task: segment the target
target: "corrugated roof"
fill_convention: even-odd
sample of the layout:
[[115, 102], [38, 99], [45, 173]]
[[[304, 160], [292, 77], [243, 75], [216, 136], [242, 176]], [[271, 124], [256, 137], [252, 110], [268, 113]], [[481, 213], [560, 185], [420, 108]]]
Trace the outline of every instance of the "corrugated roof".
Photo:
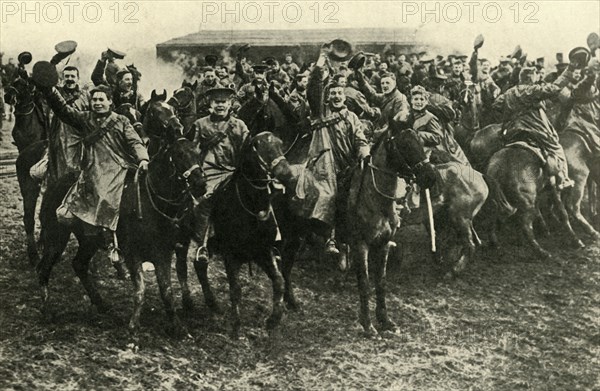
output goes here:
[[416, 43], [415, 29], [397, 28], [364, 28], [356, 29], [350, 28], [348, 29], [322, 29], [298, 30], [207, 30], [172, 39], [162, 43], [157, 44], [157, 47], [198, 46], [221, 44], [247, 43], [252, 45], [269, 46], [284, 46], [304, 44], [321, 44], [337, 38], [341, 38], [354, 44], [369, 43], [384, 43], [412, 44]]

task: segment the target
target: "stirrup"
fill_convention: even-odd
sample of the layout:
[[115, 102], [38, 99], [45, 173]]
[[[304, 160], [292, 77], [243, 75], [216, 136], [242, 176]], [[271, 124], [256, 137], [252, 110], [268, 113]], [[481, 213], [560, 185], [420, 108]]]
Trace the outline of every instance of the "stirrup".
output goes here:
[[337, 244], [335, 240], [330, 238], [326, 241], [325, 246], [325, 254], [332, 256], [336, 256], [340, 254], [340, 252], [338, 248], [337, 249]]
[[209, 254], [207, 248], [204, 246], [199, 246], [197, 250], [195, 256], [195, 262], [199, 262], [206, 263], [209, 261]]
[[123, 264], [123, 259], [120, 250], [112, 244], [111, 243], [108, 247], [108, 255], [109, 259], [113, 265], [119, 264]]

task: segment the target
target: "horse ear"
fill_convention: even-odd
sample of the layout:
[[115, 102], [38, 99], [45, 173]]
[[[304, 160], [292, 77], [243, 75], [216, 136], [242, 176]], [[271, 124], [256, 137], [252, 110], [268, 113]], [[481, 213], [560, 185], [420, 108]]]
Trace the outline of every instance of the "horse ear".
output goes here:
[[198, 80], [196, 80], [192, 86], [192, 89], [195, 90], [196, 90], [196, 89], [198, 85]]
[[166, 89], [164, 89], [162, 94], [159, 96], [161, 99], [161, 100], [165, 101], [167, 97], [167, 94]]
[[156, 90], [152, 90], [151, 95], [151, 101], [155, 101], [157, 97], [156, 92]]
[[186, 80], [183, 80], [182, 83], [181, 87], [183, 88], [186, 87], [187, 83], [188, 84]]

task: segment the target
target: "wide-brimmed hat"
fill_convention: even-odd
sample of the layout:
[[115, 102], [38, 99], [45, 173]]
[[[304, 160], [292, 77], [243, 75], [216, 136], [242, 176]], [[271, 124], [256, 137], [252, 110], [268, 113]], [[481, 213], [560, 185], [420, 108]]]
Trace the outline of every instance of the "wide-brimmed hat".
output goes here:
[[348, 64], [348, 68], [356, 70], [359, 69], [363, 67], [366, 61], [366, 55], [361, 51], [360, 51], [351, 58]]
[[31, 78], [34, 84], [39, 86], [48, 88], [57, 85], [59, 78], [55, 65], [47, 61], [39, 61], [33, 65]]
[[571, 63], [575, 63], [580, 65], [585, 67], [588, 63], [590, 59], [591, 55], [590, 51], [587, 48], [583, 47], [576, 47], [569, 52], [569, 60]]
[[22, 52], [18, 55], [18, 60], [19, 64], [25, 65], [29, 64], [32, 60], [32, 55], [30, 52], [26, 51]]
[[340, 39], [335, 39], [326, 46], [329, 46], [331, 50], [328, 55], [330, 59], [340, 62], [346, 61], [351, 58], [352, 52], [352, 47], [350, 43], [344, 40]]

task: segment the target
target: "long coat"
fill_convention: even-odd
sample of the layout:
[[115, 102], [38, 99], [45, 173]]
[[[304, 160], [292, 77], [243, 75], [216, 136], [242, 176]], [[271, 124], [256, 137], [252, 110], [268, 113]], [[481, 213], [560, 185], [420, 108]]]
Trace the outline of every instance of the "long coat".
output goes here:
[[386, 94], [377, 92], [366, 80], [361, 74], [357, 79], [358, 79], [360, 89], [365, 95], [371, 104], [380, 108], [381, 116], [374, 122], [375, 129], [382, 129], [386, 128], [392, 119], [400, 112], [409, 110], [409, 104], [406, 96], [396, 89], [391, 92]]
[[217, 188], [228, 180], [237, 168], [241, 150], [245, 141], [249, 136], [249, 132], [247, 127], [244, 122], [239, 119], [229, 116], [223, 119], [210, 115], [197, 120], [192, 126], [195, 136], [194, 141], [201, 151], [204, 157], [203, 164], [203, 169], [205, 173], [207, 182], [207, 191], [206, 196], [212, 195]]
[[128, 169], [133, 169], [141, 160], [150, 160], [147, 151], [140, 137], [126, 117], [112, 112], [104, 117], [90, 111], [84, 111], [80, 112], [69, 106], [55, 88], [47, 97], [48, 102], [58, 118], [75, 129], [84, 149], [81, 173], [77, 181], [66, 195], [62, 206], [66, 207], [71, 213], [86, 223], [107, 228], [111, 230], [116, 230], [119, 216], [119, 209], [126, 176]]
[[424, 111], [413, 114], [413, 128], [417, 133], [423, 145], [428, 156], [435, 150], [439, 150], [449, 153], [454, 160], [465, 165], [470, 165], [470, 164], [460, 146], [449, 131], [445, 130], [441, 125], [437, 117], [425, 109]]

